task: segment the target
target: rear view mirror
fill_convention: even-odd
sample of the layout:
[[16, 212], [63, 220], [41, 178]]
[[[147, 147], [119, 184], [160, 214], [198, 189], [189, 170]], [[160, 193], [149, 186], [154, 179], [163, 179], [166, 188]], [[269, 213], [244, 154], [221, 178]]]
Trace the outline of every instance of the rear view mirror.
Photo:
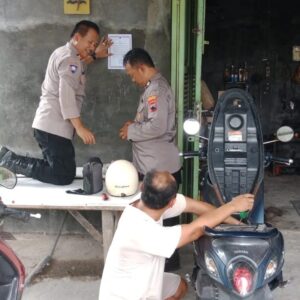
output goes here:
[[294, 136], [294, 131], [291, 127], [287, 126], [281, 126], [277, 131], [276, 136], [279, 141], [284, 142], [288, 142], [292, 140]]
[[0, 167], [0, 186], [2, 186], [9, 189], [13, 189], [16, 185], [17, 183], [17, 179], [16, 174], [6, 168], [2, 167]]

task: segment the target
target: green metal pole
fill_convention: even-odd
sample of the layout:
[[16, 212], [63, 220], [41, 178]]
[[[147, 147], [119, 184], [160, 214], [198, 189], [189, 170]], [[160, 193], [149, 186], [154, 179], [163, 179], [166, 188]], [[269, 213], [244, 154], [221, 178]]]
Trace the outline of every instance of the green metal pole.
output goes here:
[[[196, 27], [194, 30], [196, 37], [195, 61], [195, 76], [196, 80], [195, 89], [195, 104], [197, 112], [201, 117], [201, 81], [202, 59], [202, 55], [204, 51], [204, 43], [205, 21], [205, 0], [197, 0], [197, 6]], [[200, 197], [199, 184], [199, 169], [200, 165], [199, 163], [199, 159], [194, 159], [193, 172], [193, 197], [196, 198]], [[199, 139], [195, 139], [194, 146], [194, 150], [197, 151], [199, 150]]]
[[186, 12], [186, 0], [181, 0], [180, 3], [179, 14], [180, 20], [179, 25], [180, 23], [179, 30], [179, 41], [177, 45], [177, 50], [179, 54], [178, 59], [178, 89], [179, 87], [178, 94], [178, 123], [180, 126], [178, 134], [178, 139], [180, 142], [180, 150], [184, 149], [183, 148], [183, 133], [184, 111], [184, 84], [185, 62], [185, 38], [186, 40], [185, 34]]
[[[184, 79], [185, 37], [185, 15], [186, 5], [185, 0], [172, 0], [172, 31], [171, 54], [171, 84], [173, 91], [175, 95], [177, 112], [177, 144], [180, 151], [183, 151], [183, 144], [184, 138], [183, 134], [184, 104]], [[185, 191], [185, 186], [186, 184], [184, 180], [181, 190]]]
[[172, 17], [171, 48], [171, 85], [177, 100], [178, 88], [177, 84], [178, 78], [177, 64], [178, 62], [178, 53], [176, 50], [178, 41], [177, 41], [179, 29], [178, 30], [179, 24], [179, 15], [178, 17], [179, 11], [179, 1], [177, 0], [172, 0]]
[[175, 95], [177, 107], [177, 144], [181, 152], [183, 149], [183, 129], [184, 107], [184, 68], [185, 46], [184, 48], [185, 40], [185, 0], [172, 0], [172, 36], [171, 63], [171, 85]]

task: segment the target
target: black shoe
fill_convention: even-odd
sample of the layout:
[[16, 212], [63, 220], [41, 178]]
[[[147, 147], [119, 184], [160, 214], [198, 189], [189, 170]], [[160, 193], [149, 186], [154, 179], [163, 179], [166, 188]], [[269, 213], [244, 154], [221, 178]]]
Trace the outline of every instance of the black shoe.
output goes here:
[[36, 163], [36, 159], [28, 157], [20, 156], [9, 150], [8, 150], [0, 161], [0, 166], [4, 167], [8, 169], [16, 174], [21, 174], [26, 176], [27, 177], [32, 177], [33, 168]]
[[175, 271], [179, 269], [180, 267], [180, 258], [179, 253], [177, 248], [170, 258], [167, 258], [165, 262], [165, 267], [164, 271], [166, 272]]
[[1, 161], [3, 157], [4, 157], [6, 153], [10, 151], [9, 149], [4, 146], [2, 146], [0, 150], [0, 161]]

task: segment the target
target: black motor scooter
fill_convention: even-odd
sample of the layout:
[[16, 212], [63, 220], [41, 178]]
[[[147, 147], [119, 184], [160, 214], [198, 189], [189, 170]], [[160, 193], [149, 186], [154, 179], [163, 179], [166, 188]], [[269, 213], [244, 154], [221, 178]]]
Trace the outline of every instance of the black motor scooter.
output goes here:
[[[284, 261], [284, 242], [282, 234], [270, 224], [265, 223], [264, 216], [264, 197], [263, 186], [264, 166], [272, 161], [289, 164], [293, 161], [289, 159], [274, 158], [270, 155], [265, 156], [263, 138], [260, 121], [251, 95], [242, 89], [229, 89], [223, 94], [218, 101], [215, 108], [207, 142], [207, 172], [203, 185], [205, 201], [218, 206], [228, 202], [234, 197], [240, 194], [251, 193], [255, 195], [254, 207], [251, 212], [243, 212], [234, 217], [244, 221], [244, 225], [229, 225], [221, 224], [213, 229], [206, 227], [204, 236], [194, 242], [195, 267], [193, 271], [192, 280], [196, 293], [196, 299], [214, 300], [258, 299], [256, 300], [272, 299], [271, 290], [283, 283], [282, 276], [282, 269]], [[279, 140], [287, 142], [293, 138], [294, 134], [290, 127], [284, 126], [278, 130], [276, 139], [269, 142], [275, 142]], [[203, 155], [203, 149], [196, 153], [183, 153], [183, 156]]]

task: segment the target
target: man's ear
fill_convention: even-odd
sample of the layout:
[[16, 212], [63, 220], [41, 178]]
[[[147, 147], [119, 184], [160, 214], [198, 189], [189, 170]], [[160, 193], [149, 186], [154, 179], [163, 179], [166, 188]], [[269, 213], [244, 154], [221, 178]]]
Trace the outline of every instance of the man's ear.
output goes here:
[[138, 66], [140, 73], [145, 74], [146, 70], [146, 66], [142, 63]]
[[73, 39], [75, 45], [78, 43], [81, 37], [81, 35], [77, 32], [76, 32], [73, 37], [72, 39]]

